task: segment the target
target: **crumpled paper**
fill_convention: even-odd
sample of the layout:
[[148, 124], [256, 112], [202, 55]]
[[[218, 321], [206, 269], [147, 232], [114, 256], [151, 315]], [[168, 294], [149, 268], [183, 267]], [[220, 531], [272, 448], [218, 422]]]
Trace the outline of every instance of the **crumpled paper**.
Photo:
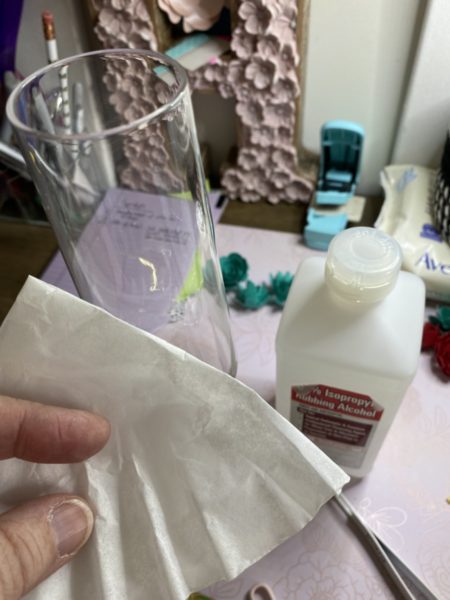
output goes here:
[[348, 480], [346, 474], [254, 392], [241, 383], [180, 350], [52, 286], [29, 277], [0, 330], [0, 393], [43, 402], [93, 410], [107, 417], [113, 426], [110, 442], [98, 455], [78, 465], [36, 465], [13, 459], [0, 463], [2, 485], [0, 511], [40, 494], [63, 491], [85, 495], [98, 511], [93, 537], [78, 557], [43, 583], [28, 596], [33, 599], [122, 599], [183, 600], [191, 593], [217, 581], [231, 579], [283, 541], [300, 530]]

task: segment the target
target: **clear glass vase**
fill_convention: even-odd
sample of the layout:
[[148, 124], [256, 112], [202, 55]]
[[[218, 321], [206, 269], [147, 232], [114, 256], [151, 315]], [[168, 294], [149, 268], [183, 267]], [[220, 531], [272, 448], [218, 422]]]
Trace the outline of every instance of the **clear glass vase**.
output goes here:
[[14, 90], [8, 102], [7, 113], [68, 267], [81, 297], [134, 325], [166, 340], [224, 371], [234, 375], [236, 367], [225, 294], [215, 247], [214, 236], [186, 74], [176, 62], [165, 56], [149, 51], [119, 49], [93, 52], [61, 60], [42, 69], [27, 78]]

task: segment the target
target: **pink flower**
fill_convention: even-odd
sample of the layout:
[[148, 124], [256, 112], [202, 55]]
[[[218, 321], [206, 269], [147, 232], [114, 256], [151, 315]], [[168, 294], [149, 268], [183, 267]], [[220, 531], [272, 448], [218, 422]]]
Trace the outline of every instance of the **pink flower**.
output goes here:
[[230, 84], [236, 87], [240, 84], [245, 81], [245, 64], [240, 60], [232, 60], [228, 66], [227, 78]]
[[175, 24], [179, 23], [181, 19], [181, 15], [176, 11], [172, 8], [171, 3], [167, 0], [158, 0], [158, 4], [160, 9], [166, 13], [171, 23]]
[[159, 130], [157, 130], [150, 133], [146, 133], [146, 137], [149, 139], [150, 143], [154, 146], [163, 146], [165, 139], [162, 133], [161, 134]]
[[274, 163], [279, 166], [285, 166], [294, 167], [296, 163], [297, 159], [297, 154], [296, 150], [293, 145], [289, 145], [291, 146], [279, 147], [273, 152], [272, 157]]
[[183, 20], [183, 29], [186, 33], [190, 33], [193, 31], [205, 31], [211, 28], [214, 24], [219, 18], [220, 12], [219, 13], [210, 18], [206, 18], [199, 14], [193, 14], [186, 16]]
[[163, 82], [157, 82], [154, 86], [153, 94], [155, 94], [159, 104], [162, 105], [166, 103], [170, 99], [171, 95], [171, 87]]
[[283, 40], [288, 40], [295, 37], [296, 19], [297, 12], [294, 1], [290, 6], [285, 6], [280, 9], [275, 19], [272, 20], [270, 27], [270, 32], [280, 39]]
[[247, 199], [247, 201], [254, 201], [250, 198], [258, 199], [267, 197], [271, 193], [272, 186], [267, 177], [267, 171], [264, 164], [266, 162], [263, 160], [260, 162], [255, 162], [255, 166], [243, 173], [243, 180], [242, 189], [240, 195], [241, 200]]
[[105, 8], [100, 11], [98, 15], [98, 24], [105, 28], [105, 29], [109, 34], [113, 35], [119, 32], [120, 28], [120, 22], [116, 19], [116, 15], [114, 11], [109, 8]]
[[203, 70], [199, 69], [193, 71], [187, 71], [187, 73], [191, 90], [197, 89], [199, 87], [208, 87], [208, 83], [204, 77]]
[[266, 31], [272, 20], [272, 13], [263, 0], [246, 0], [241, 5], [238, 12], [239, 16], [244, 22], [243, 26], [248, 33], [256, 35], [261, 35]]
[[259, 149], [246, 147], [241, 149], [239, 153], [237, 161], [238, 165], [247, 171], [254, 171], [261, 163], [261, 157]]
[[119, 111], [123, 110], [129, 103], [130, 99], [128, 93], [116, 88], [115, 92], [109, 96], [110, 103], [114, 105]]
[[282, 192], [279, 191], [274, 188], [272, 188], [269, 192], [266, 197], [269, 203], [272, 204], [278, 204], [283, 199], [282, 196]]
[[149, 125], [144, 129], [138, 129], [133, 131], [127, 138], [127, 147], [130, 152], [145, 152], [143, 153], [151, 152], [153, 147], [164, 147], [165, 139], [160, 132], [161, 129], [159, 125]]
[[220, 95], [224, 98], [231, 98], [235, 96], [235, 91], [233, 87], [228, 82], [224, 81], [220, 83], [219, 82], [218, 88]]
[[222, 178], [221, 183], [225, 189], [229, 192], [232, 197], [235, 197], [237, 192], [240, 190], [242, 183], [241, 173], [237, 170], [232, 168], [226, 171]]
[[135, 18], [139, 19], [144, 22], [149, 23], [149, 13], [145, 1], [139, 0], [137, 4], [133, 7], [129, 1], [126, 1], [126, 10], [132, 11], [133, 10]]
[[148, 155], [149, 162], [150, 164], [150, 168], [153, 168], [154, 166], [161, 167], [167, 163], [169, 156], [166, 150], [162, 147], [153, 147]]
[[161, 10], [165, 12], [172, 23], [177, 24], [182, 20], [184, 32], [188, 33], [194, 30], [207, 30], [218, 20], [224, 4], [224, 0], [158, 0], [158, 4]]
[[123, 78], [120, 82], [120, 86], [123, 91], [129, 92], [131, 88], [135, 86], [140, 85], [142, 86], [142, 80], [131, 75], [127, 75], [129, 76]]
[[259, 178], [255, 185], [255, 191], [259, 193], [262, 198], [267, 198], [270, 194], [271, 190], [271, 186], [269, 182], [267, 181], [266, 177], [261, 177], [263, 178]]
[[277, 100], [281, 102], [288, 102], [299, 95], [300, 91], [298, 84], [296, 80], [288, 79], [280, 79], [272, 85], [272, 91]]
[[258, 190], [258, 185], [261, 180], [267, 180], [267, 173], [265, 169], [261, 168], [255, 168], [245, 174], [245, 180], [246, 188], [250, 190]]
[[275, 138], [275, 129], [264, 125], [259, 127], [254, 129], [253, 128], [250, 134], [250, 139], [252, 144], [259, 145], [265, 148], [269, 147], [273, 142]]
[[250, 127], [256, 126], [262, 124], [263, 114], [263, 109], [261, 104], [256, 100], [252, 100], [248, 102], [238, 102], [236, 106], [236, 112], [241, 119], [244, 124]]
[[271, 178], [273, 185], [278, 189], [282, 189], [286, 187], [291, 181], [291, 176], [290, 172], [283, 169], [275, 169], [272, 173]]
[[143, 177], [146, 187], [141, 187], [142, 190], [146, 190], [149, 184], [153, 189], [158, 190], [164, 190], [171, 189], [169, 186], [169, 178], [171, 175], [170, 169], [153, 169], [151, 167], [145, 171], [146, 170], [141, 170], [140, 173]]
[[132, 189], [137, 189], [142, 190], [146, 189], [145, 185], [145, 181], [142, 176], [142, 172], [137, 169], [133, 167], [129, 167], [123, 171], [121, 175], [121, 182], [125, 185]]
[[145, 107], [141, 105], [134, 102], [132, 103], [128, 102], [128, 105], [123, 112], [123, 115], [128, 122], [131, 122], [145, 116], [146, 112]]
[[129, 82], [128, 92], [130, 96], [133, 100], [140, 99], [142, 99], [143, 95], [143, 89], [142, 80], [137, 79], [139, 80], [134, 80]]
[[311, 196], [312, 192], [312, 185], [307, 180], [296, 178], [284, 189], [285, 199], [291, 202], [300, 201], [304, 201], [308, 200]]
[[111, 0], [110, 3], [113, 9], [114, 8], [116, 10], [126, 10], [127, 0]]
[[268, 125], [274, 127], [284, 126], [293, 122], [294, 116], [295, 102], [289, 103], [269, 104], [265, 106], [264, 111], [264, 122]]
[[103, 77], [103, 81], [106, 87], [109, 92], [113, 92], [117, 87], [117, 80], [116, 75], [111, 72], [107, 72]]
[[280, 52], [281, 46], [280, 40], [274, 35], [266, 35], [258, 41], [257, 46], [257, 50], [261, 57], [265, 59], [274, 59], [278, 54]]
[[297, 49], [294, 41], [287, 44], [285, 43], [282, 48], [279, 56], [279, 60], [280, 68], [283, 74], [287, 74], [294, 71], [299, 62], [299, 57]]
[[261, 200], [261, 198], [260, 194], [256, 191], [252, 190], [244, 190], [240, 195], [240, 199], [245, 202], [256, 202]]
[[204, 79], [208, 82], [219, 82], [223, 80], [225, 76], [226, 68], [222, 63], [216, 63], [214, 64], [208, 64], [205, 68], [203, 72]]
[[129, 160], [133, 161], [137, 159], [140, 155], [141, 154], [140, 149], [140, 147], [130, 143], [129, 142], [126, 146], [125, 150], [125, 154]]
[[287, 21], [290, 25], [292, 29], [295, 29], [296, 22], [297, 16], [297, 4], [291, 0], [280, 0], [279, 5], [279, 11], [277, 16], [281, 19]]
[[234, 88], [233, 87], [236, 98], [239, 102], [248, 102], [251, 97], [252, 99], [255, 95], [255, 89], [253, 85], [252, 86], [250, 82], [246, 81]]
[[126, 36], [130, 35], [132, 33], [133, 29], [133, 23], [129, 20], [124, 20], [119, 20], [120, 29], [120, 33], [125, 35]]
[[239, 58], [243, 59], [247, 59], [251, 58], [255, 51], [254, 37], [248, 34], [243, 27], [239, 26], [234, 29], [231, 44], [231, 48]]
[[223, 97], [230, 97], [235, 96], [240, 101], [245, 101], [249, 97], [250, 87], [245, 78], [245, 65], [243, 61], [239, 60], [232, 60], [228, 65], [227, 70], [224, 66], [224, 70], [226, 79], [219, 86], [219, 90]]
[[148, 49], [148, 38], [145, 37], [145, 33], [143, 36], [143, 32], [139, 31], [140, 32], [134, 32], [130, 34], [121, 34], [121, 36], [117, 36], [124, 41], [129, 48], [144, 49]]
[[277, 131], [277, 135], [279, 142], [283, 145], [287, 145], [292, 143], [293, 135], [293, 127], [291, 126], [280, 126]]
[[248, 80], [252, 81], [257, 89], [264, 89], [271, 85], [275, 75], [275, 66], [273, 62], [269, 60], [265, 60], [260, 57], [255, 56], [251, 62], [247, 66], [245, 70], [245, 75]]

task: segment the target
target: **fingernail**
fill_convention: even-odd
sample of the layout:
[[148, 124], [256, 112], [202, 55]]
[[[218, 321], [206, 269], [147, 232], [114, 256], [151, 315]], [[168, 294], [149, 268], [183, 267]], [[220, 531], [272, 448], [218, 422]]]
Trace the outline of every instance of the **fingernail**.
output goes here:
[[79, 499], [70, 499], [52, 508], [49, 514], [49, 522], [55, 537], [56, 545], [59, 557], [64, 557], [75, 553], [78, 549], [82, 547], [89, 537], [92, 531], [94, 522], [94, 517], [92, 511], [88, 505]]

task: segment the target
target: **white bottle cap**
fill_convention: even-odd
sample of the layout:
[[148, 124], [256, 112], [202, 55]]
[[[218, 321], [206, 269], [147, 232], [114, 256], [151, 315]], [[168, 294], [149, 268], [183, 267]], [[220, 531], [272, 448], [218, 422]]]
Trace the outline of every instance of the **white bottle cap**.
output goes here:
[[356, 227], [345, 230], [333, 238], [329, 247], [325, 270], [326, 283], [337, 293], [346, 299], [361, 302], [375, 302], [384, 298], [392, 289], [395, 285], [402, 261], [402, 254], [399, 244], [389, 236], [379, 230], [368, 227]]

